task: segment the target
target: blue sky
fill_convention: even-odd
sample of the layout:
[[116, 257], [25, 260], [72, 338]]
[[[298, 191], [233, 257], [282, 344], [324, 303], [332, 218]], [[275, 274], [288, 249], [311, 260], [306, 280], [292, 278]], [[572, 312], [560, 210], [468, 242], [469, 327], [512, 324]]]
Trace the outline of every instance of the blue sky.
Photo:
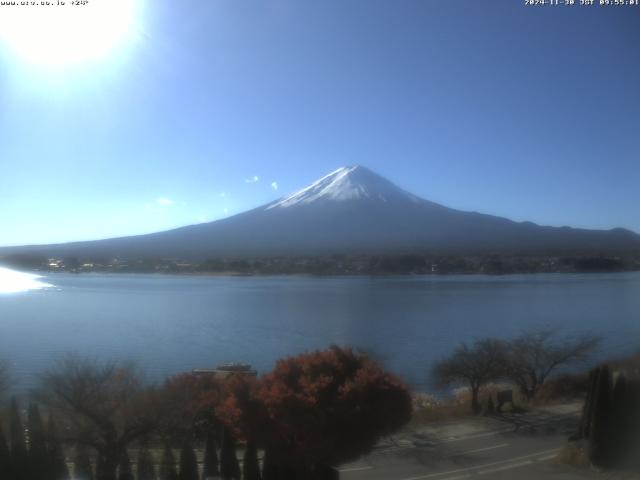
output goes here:
[[363, 164], [417, 195], [450, 206], [545, 224], [603, 228], [622, 226], [640, 232], [640, 28], [640, 7], [525, 7], [521, 1], [349, 0], [302, 1], [152, 0], [139, 2], [128, 36], [101, 57], [54, 67], [29, 63], [5, 43], [0, 49], [0, 245], [70, 241], [143, 233], [220, 218], [266, 203], [344, 165]]

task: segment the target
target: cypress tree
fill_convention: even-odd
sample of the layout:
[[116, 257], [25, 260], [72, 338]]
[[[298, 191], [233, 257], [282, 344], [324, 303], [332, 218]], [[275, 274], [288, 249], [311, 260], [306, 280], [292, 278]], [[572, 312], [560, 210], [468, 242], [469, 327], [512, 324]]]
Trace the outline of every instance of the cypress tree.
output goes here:
[[199, 480], [197, 460], [194, 450], [189, 442], [185, 442], [181, 450], [180, 459], [180, 469], [178, 479], [181, 480]]
[[628, 411], [630, 411], [628, 427], [630, 434], [630, 446], [629, 451], [630, 463], [630, 467], [640, 470], [640, 408], [637, 407], [640, 405], [640, 379], [636, 379], [633, 381], [628, 383], [628, 389], [629, 394], [628, 401]]
[[257, 449], [255, 445], [251, 443], [248, 443], [244, 453], [243, 462], [243, 480], [260, 480], [260, 474], [258, 458], [257, 453]]
[[628, 429], [630, 412], [628, 411], [627, 406], [628, 392], [626, 378], [622, 373], [617, 379], [613, 388], [611, 403], [611, 415], [610, 424], [607, 441], [609, 450], [611, 453], [611, 459], [612, 464], [617, 464], [622, 461], [626, 460], [627, 452], [629, 445], [630, 437]]
[[30, 476], [29, 461], [25, 440], [24, 429], [20, 415], [17, 402], [14, 396], [11, 402], [11, 411], [10, 415], [11, 431], [10, 443], [11, 449], [11, 472], [14, 480], [31, 480]]
[[278, 480], [278, 469], [276, 465], [272, 459], [272, 455], [268, 448], [264, 454], [263, 460], [262, 473], [262, 480]]
[[178, 480], [178, 475], [176, 470], [175, 459], [172, 450], [168, 444], [166, 444], [164, 449], [160, 466], [159, 480]]
[[487, 401], [487, 408], [486, 413], [487, 415], [491, 415], [495, 414], [495, 405], [492, 396], [490, 395]]
[[103, 480], [107, 479], [107, 475], [105, 471], [105, 461], [103, 455], [99, 452], [97, 452], [95, 464], [95, 480]]
[[589, 457], [594, 464], [603, 467], [608, 466], [609, 462], [608, 439], [608, 432], [610, 417], [611, 395], [611, 380], [608, 367], [606, 365], [601, 367], [598, 379], [596, 393], [594, 400], [589, 436]]
[[236, 445], [235, 440], [228, 429], [224, 427], [223, 431], [220, 464], [220, 473], [223, 480], [239, 480], [240, 476], [240, 470], [238, 460], [236, 454]]
[[600, 372], [600, 368], [595, 368], [590, 371], [589, 378], [589, 389], [583, 408], [578, 430], [578, 438], [587, 438], [589, 437], [591, 422], [593, 414], [594, 399], [596, 395], [598, 381], [598, 377]]
[[326, 466], [320, 468], [318, 477], [323, 479], [324, 480], [339, 480], [340, 476], [339, 472], [336, 468], [330, 467], [326, 467]]
[[137, 475], [138, 480], [156, 480], [156, 474], [152, 456], [146, 445], [142, 445], [140, 449], [138, 454], [138, 458]]
[[0, 425], [0, 479], [9, 479], [11, 474], [11, 456], [1, 424]]
[[207, 477], [212, 477], [219, 476], [219, 469], [218, 458], [216, 448], [215, 434], [211, 431], [208, 431], [206, 437], [206, 442], [204, 454], [203, 480], [207, 480]]
[[27, 423], [29, 435], [29, 447], [28, 454], [30, 473], [30, 477], [35, 480], [45, 480], [48, 476], [49, 470], [46, 439], [43, 421], [37, 404], [31, 403], [28, 408], [27, 419]]
[[135, 480], [132, 470], [130, 458], [125, 448], [125, 450], [122, 453], [118, 467], [118, 480]]
[[47, 461], [49, 469], [48, 479], [53, 480], [69, 480], [69, 472], [65, 457], [64, 451], [58, 437], [57, 428], [52, 415], [50, 414], [48, 419], [47, 440]]
[[76, 451], [74, 463], [74, 480], [94, 480], [93, 471], [90, 458], [85, 448], [81, 447], [76, 447]]

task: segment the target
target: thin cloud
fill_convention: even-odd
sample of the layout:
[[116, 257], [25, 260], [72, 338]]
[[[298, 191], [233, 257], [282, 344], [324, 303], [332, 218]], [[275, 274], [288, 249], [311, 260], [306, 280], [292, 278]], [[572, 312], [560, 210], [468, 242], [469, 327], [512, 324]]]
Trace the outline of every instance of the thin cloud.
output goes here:
[[229, 209], [228, 208], [224, 208], [223, 211], [225, 215], [229, 213]]
[[271, 184], [271, 186], [274, 190], [278, 190], [278, 183], [275, 181], [274, 180]]
[[253, 176], [247, 179], [245, 179], [245, 183], [255, 183], [259, 181], [259, 177], [256, 175]]
[[220, 192], [219, 195], [219, 196], [223, 198], [227, 196], [227, 193], [223, 191], [224, 192]]
[[168, 206], [174, 205], [175, 202], [172, 200], [168, 198], [164, 197], [161, 197], [156, 200], [157, 205]]

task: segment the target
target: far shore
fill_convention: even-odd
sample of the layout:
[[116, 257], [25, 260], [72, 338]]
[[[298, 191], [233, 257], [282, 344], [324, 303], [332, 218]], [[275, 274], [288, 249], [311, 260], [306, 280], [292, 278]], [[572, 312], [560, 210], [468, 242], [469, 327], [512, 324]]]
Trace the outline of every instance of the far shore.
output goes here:
[[115, 273], [166, 274], [200, 276], [273, 276], [344, 277], [348, 276], [375, 277], [416, 275], [425, 276], [456, 275], [496, 275], [554, 273], [608, 273], [640, 271], [640, 252], [633, 254], [575, 254], [555, 255], [491, 254], [453, 255], [420, 253], [376, 254], [327, 254], [319, 256], [287, 256], [242, 258], [230, 257], [193, 260], [174, 258], [101, 258], [65, 256], [59, 258], [34, 255], [15, 255], [0, 257], [0, 264], [10, 268], [40, 273]]
[[79, 271], [59, 270], [15, 269], [44, 276], [62, 274], [85, 275], [99, 274], [112, 275], [142, 275], [188, 277], [217, 277], [221, 278], [258, 277], [264, 278], [273, 277], [312, 278], [384, 278], [417, 277], [425, 278], [432, 277], [452, 277], [457, 276], [480, 277], [506, 277], [526, 275], [593, 275], [634, 273], [639, 272], [640, 268], [619, 271], [548, 271], [542, 272], [536, 271], [498, 273], [474, 272], [421, 273], [329, 273], [325, 274], [298, 272], [293, 273], [285, 272], [249, 272], [233, 271], [213, 272], [185, 271], [181, 272], [161, 271], [128, 271], [106, 270]]

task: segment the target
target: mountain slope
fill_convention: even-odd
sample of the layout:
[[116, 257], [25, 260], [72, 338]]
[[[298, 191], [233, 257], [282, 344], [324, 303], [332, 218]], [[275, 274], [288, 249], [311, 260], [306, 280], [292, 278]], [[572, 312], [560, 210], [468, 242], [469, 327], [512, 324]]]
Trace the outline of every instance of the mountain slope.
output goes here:
[[296, 193], [263, 206], [223, 220], [140, 236], [58, 245], [0, 249], [0, 255], [19, 251], [52, 255], [152, 257], [195, 259], [223, 256], [313, 255], [336, 253], [377, 253], [419, 251], [459, 254], [484, 253], [522, 253], [549, 254], [640, 251], [640, 236], [625, 229], [593, 230], [539, 226], [529, 222], [518, 223], [503, 218], [472, 212], [459, 211], [419, 198], [364, 167], [355, 166], [340, 168]]

